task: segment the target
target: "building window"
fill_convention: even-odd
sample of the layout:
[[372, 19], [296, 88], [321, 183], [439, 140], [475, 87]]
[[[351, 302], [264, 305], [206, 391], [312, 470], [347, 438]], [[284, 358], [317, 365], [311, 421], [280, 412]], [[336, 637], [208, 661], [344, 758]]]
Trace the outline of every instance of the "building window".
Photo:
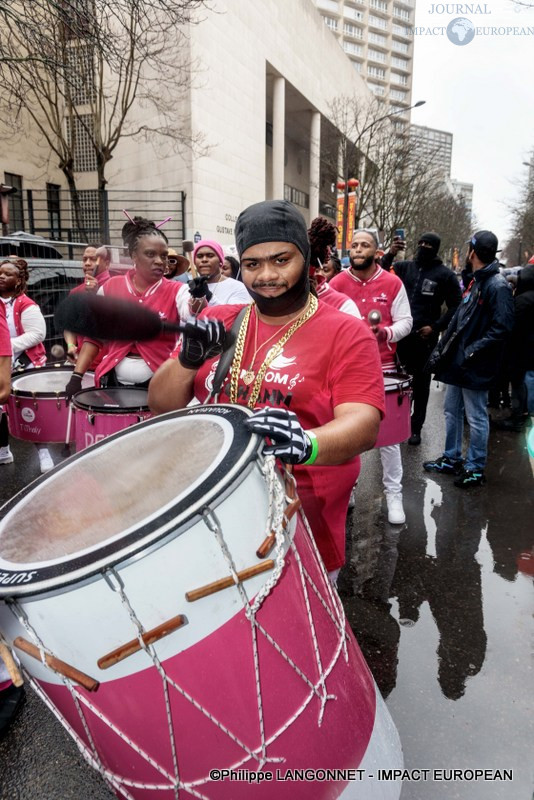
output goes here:
[[47, 183], [46, 187], [48, 223], [50, 235], [50, 238], [59, 240], [61, 237], [61, 220], [60, 197], [60, 186], [55, 184]]
[[367, 72], [369, 76], [381, 79], [385, 79], [385, 70], [382, 68], [376, 67], [372, 65], [368, 65]]
[[383, 86], [369, 82], [367, 84], [369, 88], [375, 95], [380, 96], [384, 96], [385, 92], [385, 90]]
[[345, 7], [343, 12], [344, 16], [352, 19], [358, 21], [362, 21], [364, 17], [363, 12], [357, 10], [350, 7]]
[[391, 71], [390, 82], [393, 83], [404, 86], [408, 86], [408, 80], [407, 76], [392, 72]]
[[409, 52], [409, 45], [406, 43], [393, 40], [391, 45], [391, 49], [394, 51], [403, 53], [408, 54]]
[[370, 60], [377, 61], [382, 63], [386, 63], [386, 54], [380, 51], [377, 51], [372, 49], [368, 49], [368, 59]]
[[369, 17], [369, 25], [380, 28], [380, 29], [387, 30], [387, 21], [381, 18], [376, 17], [370, 14]]
[[351, 42], [346, 42], [346, 40], [343, 44], [343, 48], [345, 52], [350, 54], [360, 56], [362, 53], [362, 46], [355, 44]]
[[94, 47], [89, 45], [76, 43], [68, 47], [66, 51], [66, 62], [65, 79], [67, 91], [70, 92], [71, 100], [74, 105], [85, 105], [95, 101]]
[[393, 9], [393, 15], [407, 22], [411, 21], [410, 20], [410, 12], [407, 10], [394, 6]]
[[395, 89], [390, 90], [390, 98], [397, 101], [406, 102], [406, 98], [407, 94], [406, 92]]
[[379, 46], [386, 47], [387, 43], [386, 37], [380, 34], [375, 33], [371, 31], [368, 35], [368, 42]]
[[351, 37], [355, 38], [362, 39], [362, 30], [359, 28], [349, 23], [344, 23], [343, 30], [344, 34]]
[[362, 65], [360, 62], [352, 61], [352, 65], [357, 72], [360, 73], [361, 73], [362, 69]]
[[22, 176], [5, 172], [4, 175], [4, 183], [7, 185], [17, 189], [17, 192], [8, 196], [9, 231], [24, 231], [24, 217], [22, 187]]
[[393, 56], [391, 62], [393, 67], [394, 66], [400, 69], [402, 69], [406, 71], [409, 71], [408, 61], [404, 59]]
[[74, 117], [74, 142], [70, 118], [66, 118], [66, 130], [69, 143], [74, 152], [74, 171], [81, 172], [96, 171], [97, 167], [97, 163], [96, 154], [91, 133], [94, 122], [91, 113]]
[[[79, 190], [77, 194], [79, 199], [81, 211], [81, 217], [80, 224], [83, 229], [79, 234], [88, 236], [90, 238], [100, 238], [99, 201], [99, 194], [98, 190]], [[72, 219], [75, 226], [75, 217], [74, 208], [72, 208]]]
[[284, 199], [298, 206], [305, 208], [309, 208], [309, 195], [304, 192], [286, 184], [284, 186]]
[[324, 16], [323, 18], [325, 22], [325, 23], [332, 31], [337, 32], [338, 24], [337, 20], [334, 19], [329, 17]]
[[370, 7], [382, 12], [387, 13], [387, 2], [384, 1], [386, 0], [370, 0]]
[[402, 36], [406, 38], [410, 38], [410, 30], [405, 27], [398, 25], [394, 23], [392, 27], [392, 32], [396, 35]]

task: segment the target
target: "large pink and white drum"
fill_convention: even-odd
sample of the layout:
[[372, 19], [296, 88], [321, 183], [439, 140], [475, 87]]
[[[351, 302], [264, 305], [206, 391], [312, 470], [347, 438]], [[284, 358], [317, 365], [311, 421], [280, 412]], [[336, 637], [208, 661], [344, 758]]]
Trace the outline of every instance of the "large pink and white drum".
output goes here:
[[401, 443], [409, 438], [411, 434], [411, 376], [399, 373], [384, 373], [386, 415], [381, 423], [376, 443], [375, 448]]
[[396, 730], [346, 621], [340, 599], [329, 581], [294, 497], [292, 483], [278, 474], [273, 459], [262, 457], [263, 441], [242, 425], [250, 411], [236, 405], [200, 406], [154, 418], [100, 442], [36, 481], [4, 507], [0, 528], [0, 628], [38, 692], [65, 725], [90, 763], [98, 769], [120, 798], [143, 800], [206, 798], [213, 800], [283, 800], [357, 798], [388, 800], [399, 797], [401, 785], [376, 780], [377, 768], [402, 769], [402, 755]]
[[84, 389], [73, 396], [73, 401], [75, 424], [75, 435], [76, 451], [78, 452], [114, 433], [121, 431], [150, 417], [151, 413], [148, 406], [148, 390], [134, 387], [115, 387], [107, 389]]
[[[30, 369], [23, 372], [12, 374], [12, 392], [7, 403], [9, 430], [13, 437], [33, 442], [64, 443], [66, 439], [69, 411], [65, 388], [73, 372], [73, 367], [61, 366]], [[83, 388], [94, 386], [94, 373], [86, 373], [82, 381]], [[74, 441], [74, 431], [71, 426], [70, 441]]]

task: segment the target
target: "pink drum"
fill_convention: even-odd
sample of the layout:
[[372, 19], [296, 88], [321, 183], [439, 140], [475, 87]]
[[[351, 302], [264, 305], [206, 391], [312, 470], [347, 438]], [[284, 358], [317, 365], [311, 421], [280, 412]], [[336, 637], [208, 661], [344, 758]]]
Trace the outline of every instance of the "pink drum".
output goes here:
[[385, 373], [384, 376], [386, 407], [385, 417], [381, 423], [375, 447], [377, 448], [400, 443], [408, 439], [411, 434], [411, 377], [405, 374]]
[[77, 393], [73, 398], [75, 425], [75, 435], [76, 451], [78, 452], [114, 433], [121, 431], [150, 417], [151, 413], [148, 407], [148, 390], [134, 387], [115, 387], [107, 389], [85, 389]]
[[279, 475], [273, 459], [262, 456], [263, 441], [242, 425], [250, 411], [238, 405], [199, 406], [157, 417], [108, 438], [72, 458], [31, 485], [5, 508], [0, 527], [0, 627], [34, 687], [75, 739], [80, 750], [121, 798], [144, 800], [207, 798], [211, 800], [265, 800], [398, 799], [401, 784], [376, 780], [376, 769], [402, 769], [402, 752], [394, 726], [346, 620], [340, 598], [332, 587], [302, 515], [291, 478]]
[[[65, 389], [73, 371], [73, 367], [58, 366], [32, 369], [12, 374], [12, 392], [7, 404], [10, 435], [28, 441], [51, 443], [66, 443], [69, 412]], [[94, 386], [94, 373], [88, 373], [83, 378], [82, 387]], [[69, 441], [74, 441], [74, 432], [71, 425]]]

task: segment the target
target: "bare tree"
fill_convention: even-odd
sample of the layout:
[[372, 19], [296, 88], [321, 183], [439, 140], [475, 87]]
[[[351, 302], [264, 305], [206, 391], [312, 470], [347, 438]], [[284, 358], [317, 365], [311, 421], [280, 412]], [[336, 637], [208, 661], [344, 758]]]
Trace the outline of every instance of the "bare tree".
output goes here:
[[413, 217], [422, 200], [428, 201], [430, 194], [444, 184], [444, 178], [436, 166], [436, 151], [419, 149], [410, 134], [410, 126], [395, 119], [395, 115], [377, 98], [363, 101], [356, 97], [341, 96], [334, 99], [330, 107], [330, 118], [338, 133], [326, 149], [329, 170], [337, 162], [337, 173], [346, 181], [349, 176], [359, 180], [355, 225], [364, 224], [376, 228], [389, 238], [396, 227], [410, 228]]
[[534, 253], [534, 182], [530, 176], [520, 187], [519, 199], [516, 205], [510, 208], [512, 216], [512, 233], [503, 251], [510, 264], [520, 264], [526, 262]]
[[[83, 230], [83, 218], [75, 174], [81, 170], [97, 172], [97, 188], [102, 194], [107, 182], [106, 169], [119, 142], [126, 137], [145, 137], [166, 141], [176, 152], [185, 147], [203, 147], [202, 137], [192, 135], [188, 119], [175, 112], [189, 88], [193, 68], [189, 56], [187, 25], [195, 21], [195, 12], [204, 5], [204, 0], [116, 0], [112, 3], [101, 0], [19, 0], [0, 5], [0, 111], [28, 116], [34, 129], [45, 139], [65, 176], [72, 198], [77, 226]], [[104, 233], [104, 210], [101, 203], [101, 228]], [[86, 163], [78, 163], [82, 152]], [[132, 112], [142, 107], [142, 114]]]

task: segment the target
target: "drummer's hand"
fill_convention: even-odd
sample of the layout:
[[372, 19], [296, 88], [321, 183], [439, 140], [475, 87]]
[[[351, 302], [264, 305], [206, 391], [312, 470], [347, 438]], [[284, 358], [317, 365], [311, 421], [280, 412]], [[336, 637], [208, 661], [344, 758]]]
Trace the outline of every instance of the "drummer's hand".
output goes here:
[[374, 334], [375, 334], [377, 342], [380, 343], [387, 342], [387, 332], [385, 328], [381, 328], [378, 326], [372, 326], [371, 329]]
[[69, 344], [67, 348], [67, 358], [70, 363], [75, 365], [78, 355], [78, 350], [77, 346], [73, 344]]
[[68, 400], [70, 401], [73, 395], [80, 391], [82, 388], [82, 375], [74, 372], [71, 377], [65, 388], [65, 392]]
[[295, 413], [287, 410], [267, 407], [256, 412], [245, 421], [245, 425], [256, 433], [269, 437], [273, 444], [266, 446], [263, 451], [265, 455], [274, 455], [285, 463], [298, 464], [308, 459], [311, 452], [311, 442], [298, 420]]
[[221, 353], [226, 336], [226, 329], [221, 321], [214, 319], [207, 319], [190, 318], [186, 323], [185, 329], [182, 334], [182, 342], [178, 360], [185, 368], [198, 369], [208, 359]]
[[211, 277], [212, 276], [203, 276], [201, 277], [194, 278], [188, 281], [188, 286], [191, 296], [196, 299], [205, 297], [208, 302], [212, 297], [213, 295], [207, 284]]

